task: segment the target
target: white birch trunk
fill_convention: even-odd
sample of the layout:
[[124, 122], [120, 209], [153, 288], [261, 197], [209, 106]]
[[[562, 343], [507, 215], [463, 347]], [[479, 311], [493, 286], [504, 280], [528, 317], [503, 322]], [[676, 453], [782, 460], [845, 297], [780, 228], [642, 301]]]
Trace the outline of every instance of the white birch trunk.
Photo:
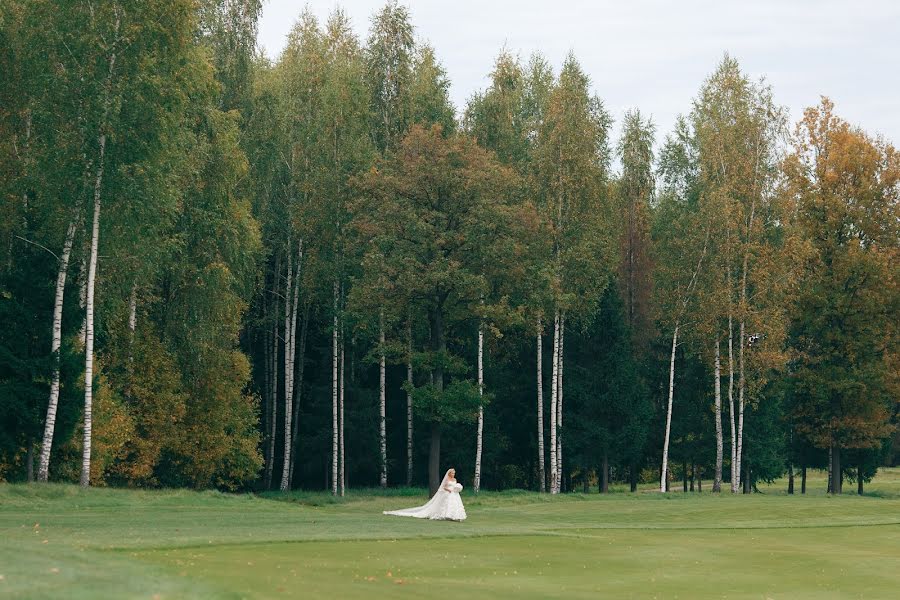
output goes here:
[[[136, 310], [137, 306], [137, 284], [135, 280], [133, 284], [130, 295], [129, 304], [129, 314], [128, 325], [130, 340], [133, 344], [134, 335], [136, 330], [137, 314]], [[129, 355], [129, 362], [134, 358]]]
[[340, 487], [340, 496], [345, 496], [346, 478], [345, 449], [345, 429], [344, 406], [345, 374], [345, 348], [343, 326], [343, 319], [341, 319], [340, 348], [339, 398], [339, 422], [340, 431], [339, 435], [340, 457], [340, 471], [339, 475]]
[[94, 314], [94, 297], [98, 255], [99, 235], [99, 226], [101, 206], [101, 192], [103, 169], [103, 160], [106, 138], [105, 134], [101, 134], [99, 143], [101, 159], [99, 163], [95, 184], [91, 243], [86, 292], [85, 347], [85, 386], [82, 467], [80, 481], [81, 487], [88, 487], [90, 483], [92, 428], [93, 372]]
[[729, 339], [728, 343], [729, 359], [729, 382], [728, 393], [730, 422], [731, 444], [731, 489], [732, 493], [737, 493], [739, 480], [735, 472], [737, 464], [736, 459], [736, 427], [734, 405], [734, 367], [733, 344], [733, 322], [731, 314], [729, 314]]
[[46, 482], [48, 478], [50, 460], [60, 388], [60, 358], [59, 353], [61, 345], [61, 324], [65, 287], [68, 271], [68, 265], [76, 231], [78, 218], [76, 214], [68, 226], [62, 252], [60, 258], [55, 294], [52, 329], [51, 353], [53, 357], [53, 362], [50, 393], [38, 470], [38, 481]]
[[338, 386], [338, 374], [339, 368], [338, 361], [339, 357], [338, 350], [338, 281], [335, 280], [333, 286], [333, 323], [332, 346], [332, 398], [333, 404], [332, 408], [333, 426], [332, 451], [332, 495], [338, 495], [338, 488], [339, 437]]
[[559, 361], [557, 400], [557, 462], [557, 493], [562, 492], [563, 472], [562, 437], [561, 433], [563, 429], [563, 384], [564, 362], [564, 343], [565, 321], [565, 313], [563, 312], [560, 319]]
[[660, 491], [665, 493], [666, 487], [668, 464], [668, 451], [669, 447], [673, 401], [674, 389], [674, 381], [675, 359], [679, 326], [677, 322], [673, 332], [672, 345], [670, 359], [669, 390], [665, 431], [662, 461], [660, 485]]
[[413, 347], [411, 322], [409, 321], [407, 331], [407, 385], [408, 383], [407, 396], [407, 473], [406, 480], [407, 486], [411, 486], [413, 473], [413, 400], [411, 391], [413, 384], [413, 377], [412, 354]]
[[379, 316], [379, 424], [379, 434], [381, 467], [380, 480], [380, 485], [383, 489], [387, 487], [387, 464], [386, 441], [386, 367], [385, 344], [384, 316], [382, 310]]
[[276, 299], [274, 303], [274, 326], [271, 351], [272, 370], [271, 389], [271, 417], [269, 425], [269, 463], [267, 464], [265, 485], [266, 489], [271, 489], [274, 466], [276, 444], [278, 413], [278, 372], [279, 320], [277, 294], [280, 265], [276, 263], [275, 282]]
[[738, 402], [738, 429], [737, 433], [736, 466], [737, 481], [738, 489], [740, 489], [741, 478], [742, 474], [742, 448], [744, 421], [745, 390], [746, 384], [744, 366], [744, 354], [745, 324], [742, 318], [739, 327], [738, 365], [739, 369]]
[[[293, 333], [291, 326], [291, 303], [293, 287], [293, 266], [292, 253], [289, 240], [287, 248], [287, 267], [285, 283], [284, 310], [283, 366], [284, 386], [284, 410], [283, 414], [284, 426], [284, 434], [283, 438], [284, 444], [282, 456], [285, 457], [290, 445], [290, 419], [291, 413], [289, 404], [291, 397], [291, 382], [292, 370], [290, 366], [291, 355], [290, 346]], [[283, 491], [286, 483], [285, 472], [286, 462], [283, 458], [282, 477], [278, 488]]]
[[[479, 492], [481, 481], [481, 466], [483, 439], [483, 404], [479, 404], [477, 431], [475, 467], [475, 473], [473, 483], [473, 489], [476, 494]], [[478, 346], [477, 359], [478, 383], [479, 397], [483, 399], [483, 344], [484, 336], [483, 327], [480, 323], [478, 333]]]
[[137, 318], [137, 281], [135, 280], [132, 286], [129, 301], [129, 309], [128, 328], [129, 332], [127, 370], [127, 384], [126, 393], [128, 398], [132, 399], [133, 395], [132, 390], [134, 378], [134, 342], [136, 330]]
[[542, 328], [541, 317], [537, 318], [536, 353], [537, 405], [538, 449], [538, 460], [540, 483], [540, 492], [546, 492], [546, 479], [545, 460], [544, 437], [543, 400], [542, 349]]
[[[738, 405], [738, 424], [736, 457], [735, 455], [736, 466], [735, 470], [738, 486], [735, 490], [740, 489], [740, 485], [742, 473], [742, 450], [746, 383], [744, 363], [744, 346], [746, 337], [745, 323], [748, 309], [747, 296], [747, 284], [749, 265], [749, 248], [745, 246], [744, 251], [742, 269], [740, 316], [738, 348], [739, 374]], [[747, 228], [747, 235], [745, 243], [749, 245], [753, 230], [753, 226], [755, 215], [756, 195], [752, 199]]]
[[661, 472], [660, 488], [662, 492], [666, 491], [668, 464], [668, 451], [670, 440], [671, 424], [674, 390], [674, 376], [677, 341], [681, 319], [688, 307], [691, 295], [696, 285], [700, 270], [708, 247], [709, 235], [709, 230], [707, 229], [703, 248], [696, 267], [684, 295], [681, 308], [675, 322], [670, 360], [669, 392]]
[[713, 487], [713, 492], [717, 493], [721, 492], [722, 475], [723, 465], [723, 431], [722, 427], [721, 376], [720, 343], [717, 335], [715, 341], [714, 370], [715, 417], [716, 421], [716, 460]]
[[552, 362], [551, 391], [551, 400], [550, 415], [551, 419], [550, 428], [550, 471], [551, 475], [549, 488], [551, 494], [557, 494], [557, 478], [558, 474], [557, 465], [557, 417], [558, 387], [559, 375], [558, 371], [559, 363], [559, 346], [560, 320], [559, 311], [557, 307], [554, 316], [554, 340]]
[[[86, 311], [87, 270], [87, 257], [82, 256], [81, 267], [78, 278], [79, 288], [79, 309], [82, 311]], [[78, 337], [79, 343], [82, 348], [85, 346], [85, 337], [86, 333], [85, 328], [85, 320], [82, 319], [79, 330]]]
[[292, 486], [296, 463], [296, 455], [299, 426], [299, 414], [304, 378], [306, 341], [308, 330], [308, 320], [310, 304], [308, 300], [304, 303], [304, 310], [300, 336], [300, 342], [299, 359], [296, 361], [297, 365], [297, 377], [293, 386], [294, 392], [292, 428], [293, 433], [292, 438], [290, 464], [290, 479], [289, 486]]
[[[94, 188], [94, 202], [91, 243], [86, 292], [85, 346], [85, 399], [82, 464], [80, 483], [82, 487], [88, 487], [90, 483], [91, 449], [92, 436], [93, 366], [94, 320], [94, 300], [99, 241], [99, 228], [101, 209], [101, 196], [106, 140], [106, 129], [111, 100], [111, 85], [116, 59], [116, 52], [112, 51], [109, 59], [104, 102], [103, 116], [100, 122], [98, 142], [99, 156]], [[116, 10], [115, 33], [115, 43], [117, 43], [120, 23], [120, 16]]]
[[[282, 479], [280, 486], [281, 491], [286, 491], [290, 488], [291, 472], [291, 461], [293, 418], [294, 381], [296, 342], [296, 329], [299, 298], [300, 276], [303, 253], [303, 243], [301, 238], [298, 244], [298, 255], [296, 272], [292, 274], [290, 255], [290, 248], [288, 248], [288, 292], [286, 296], [286, 310], [288, 306], [288, 301], [292, 299], [288, 320], [288, 313], [286, 312], [286, 327], [288, 331], [285, 337], [285, 347], [286, 361], [285, 372], [286, 386], [284, 420], [284, 445]], [[293, 274], [294, 281], [290, 281]]]

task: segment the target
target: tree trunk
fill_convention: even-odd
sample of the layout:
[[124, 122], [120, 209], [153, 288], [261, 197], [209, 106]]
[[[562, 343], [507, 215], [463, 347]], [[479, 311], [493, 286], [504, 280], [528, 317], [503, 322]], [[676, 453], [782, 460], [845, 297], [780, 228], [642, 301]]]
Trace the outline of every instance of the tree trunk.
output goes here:
[[737, 462], [736, 455], [736, 429], [734, 405], [734, 367], [733, 344], [733, 326], [732, 317], [729, 311], [728, 325], [729, 329], [728, 351], [729, 369], [728, 399], [729, 403], [731, 454], [730, 474], [731, 492], [737, 494], [739, 477], [736, 473]]
[[[133, 343], [136, 327], [137, 315], [136, 311], [137, 307], [137, 281], [135, 281], [132, 286], [129, 301], [129, 313], [128, 326], [130, 339], [129, 342]], [[133, 356], [129, 353], [129, 361], [133, 360]]]
[[564, 481], [563, 474], [563, 446], [562, 442], [563, 422], [563, 384], [564, 362], [564, 343], [565, 321], [565, 312], [562, 312], [560, 319], [559, 352], [559, 365], [557, 399], [557, 487], [557, 493], [563, 492], [563, 485]]
[[[83, 255], [81, 262], [81, 270], [79, 273], [79, 309], [86, 312], [87, 282], [87, 273], [88, 269], [87, 264], [87, 257]], [[86, 340], [86, 319], [82, 319], [80, 325], [78, 336], [79, 343], [82, 348], [84, 347]]]
[[742, 461], [742, 466], [744, 474], [743, 479], [743, 494], [750, 494], [752, 490], [750, 472], [751, 474], [750, 464], [749, 460], [745, 462]]
[[833, 493], [833, 479], [832, 475], [833, 471], [833, 442], [829, 447], [828, 459], [827, 466], [827, 493]]
[[[345, 348], [343, 324], [343, 316], [341, 319], [339, 343], [340, 347], [339, 397], [339, 423], [340, 471], [339, 475], [340, 487], [340, 496], [344, 496], [347, 483], [347, 472], [345, 460], [345, 412], [344, 408], [345, 392]], [[341, 299], [343, 302], [343, 286], [341, 292]]]
[[[86, 293], [85, 346], [85, 384], [83, 446], [80, 483], [82, 487], [90, 486], [91, 447], [92, 439], [93, 364], [94, 324], [94, 300], [99, 244], [99, 231], [101, 208], [101, 197], [106, 141], [106, 130], [111, 100], [111, 91], [112, 77], [116, 60], [116, 53], [114, 49], [109, 59], [104, 102], [103, 116], [100, 122], [98, 139], [99, 155], [95, 181], [91, 244]], [[118, 42], [120, 21], [118, 11], [116, 11], [115, 32], [115, 42]]]
[[[736, 472], [739, 478], [741, 473], [744, 420], [744, 411], [746, 391], [746, 380], [744, 354], [744, 349], [746, 342], [746, 331], [745, 327], [748, 308], [747, 292], [748, 284], [747, 285], [749, 266], [749, 252], [746, 248], [743, 257], [741, 292], [741, 315], [739, 327], [739, 403], [738, 431], [736, 457], [737, 465]], [[752, 234], [752, 230], [755, 214], [756, 197], [752, 196], [751, 206], [747, 229], [747, 240], [748, 244]]]
[[546, 492], [546, 479], [545, 460], [544, 437], [543, 406], [542, 348], [542, 327], [541, 318], [538, 316], [537, 323], [536, 350], [537, 404], [538, 450], [539, 489], [542, 493]]
[[301, 266], [303, 254], [303, 243], [301, 238], [298, 244], [298, 255], [296, 273], [292, 272], [290, 244], [288, 248], [288, 278], [285, 305], [286, 312], [285, 317], [285, 374], [284, 445], [282, 475], [280, 487], [281, 491], [290, 490], [293, 423], [294, 378], [296, 345], [296, 332]]
[[637, 491], [638, 481], [638, 470], [636, 465], [632, 464], [629, 469], [630, 491], [633, 493]]
[[723, 464], [723, 439], [721, 389], [721, 372], [720, 345], [718, 336], [716, 336], [715, 345], [714, 372], [715, 417], [716, 435], [716, 460], [713, 487], [712, 491], [719, 494], [721, 491]]
[[276, 259], [274, 278], [275, 289], [274, 290], [275, 298], [273, 302], [274, 310], [274, 321], [271, 351], [272, 371], [270, 403], [271, 407], [270, 422], [268, 423], [269, 431], [268, 448], [269, 462], [266, 466], [265, 489], [271, 489], [274, 470], [277, 431], [278, 399], [278, 367], [279, 329], [278, 294], [280, 279], [280, 261]]
[[744, 419], [745, 395], [746, 384], [745, 373], [744, 348], [746, 336], [744, 319], [742, 318], [740, 322], [739, 329], [740, 336], [738, 349], [739, 373], [738, 404], [738, 423], [737, 442], [736, 459], [737, 465], [736, 472], [740, 477], [742, 461]]
[[688, 492], [688, 473], [687, 462], [683, 460], [683, 466], [682, 464], [683, 470], [683, 492], [686, 493]]
[[695, 479], [696, 471], [696, 465], [692, 462], [690, 471], [690, 475], [689, 486], [690, 492], [694, 492]]
[[606, 494], [609, 492], [609, 476], [608, 453], [604, 452], [602, 460], [600, 489], [601, 493]]
[[805, 464], [801, 468], [801, 494], [806, 494], [807, 482], [807, 468]]
[[554, 315], [554, 339], [552, 361], [551, 392], [551, 399], [550, 414], [551, 418], [550, 427], [550, 481], [549, 490], [552, 495], [558, 493], [557, 442], [558, 408], [559, 352], [560, 317], [558, 307]]
[[413, 378], [412, 353], [413, 347], [411, 319], [407, 324], [407, 425], [407, 464], [406, 485], [411, 487], [413, 475], [413, 398], [412, 394]]
[[296, 463], [296, 456], [299, 444], [299, 420], [300, 406], [302, 395], [304, 379], [306, 342], [308, 329], [308, 322], [310, 307], [310, 301], [307, 299], [304, 304], [304, 309], [301, 327], [299, 351], [299, 357], [297, 361], [297, 380], [294, 386], [295, 395], [293, 410], [292, 440], [290, 462], [290, 479], [289, 486], [292, 487], [294, 478]]
[[[481, 467], [483, 440], [483, 422], [484, 418], [483, 409], [483, 403], [479, 407], [477, 427], [476, 452], [475, 465], [475, 474], [473, 484], [473, 489], [476, 494], [479, 492], [481, 481]], [[484, 337], [483, 326], [480, 323], [478, 333], [477, 364], [477, 369], [479, 396], [483, 399], [483, 341]]]
[[80, 481], [82, 487], [90, 486], [90, 476], [92, 433], [93, 368], [94, 320], [94, 302], [99, 240], [99, 230], [101, 203], [101, 192], [103, 169], [103, 160], [106, 138], [105, 134], [100, 134], [100, 159], [95, 182], [94, 201], [91, 244], [86, 293], [85, 346], [85, 386], [82, 467]]
[[126, 400], [133, 401], [134, 363], [134, 343], [136, 331], [137, 317], [137, 281], [135, 280], [132, 285], [129, 300], [129, 311], [128, 328], [129, 332], [128, 343], [128, 353], [126, 371], [126, 375], [127, 379], [125, 393]]
[[332, 344], [332, 417], [333, 425], [332, 448], [332, 494], [337, 495], [339, 490], [338, 487], [339, 440], [338, 387], [339, 358], [338, 349], [338, 301], [339, 285], [336, 278], [333, 284], [333, 321]]
[[842, 493], [842, 475], [841, 454], [840, 447], [832, 443], [831, 460], [831, 475], [830, 479], [831, 483], [831, 493], [837, 495]]
[[386, 439], [386, 366], [385, 343], [384, 316], [383, 308], [379, 315], [379, 430], [380, 469], [380, 485], [383, 489], [387, 487], [387, 462]]
[[670, 438], [672, 412], [674, 389], [674, 380], [675, 358], [679, 325], [677, 322], [673, 332], [672, 345], [670, 359], [669, 390], [664, 441], [661, 470], [660, 491], [665, 493], [667, 489], [668, 454]]
[[864, 484], [862, 466], [861, 464], [857, 466], [857, 492], [860, 497], [864, 494]]
[[589, 470], [587, 466], [582, 466], [582, 473], [583, 493], [587, 495], [590, 491]]
[[60, 357], [62, 313], [67, 275], [70, 256], [78, 221], [77, 212], [68, 226], [59, 264], [55, 294], [52, 328], [51, 352], [52, 356], [52, 368], [50, 393], [41, 451], [39, 460], [38, 481], [43, 482], [48, 481], [49, 467], [60, 388]]
[[262, 447], [264, 460], [263, 481], [264, 486], [271, 458], [268, 446], [268, 430], [271, 419], [271, 412], [272, 408], [270, 404], [271, 392], [271, 373], [272, 369], [271, 360], [271, 348], [270, 339], [271, 333], [268, 326], [269, 319], [268, 314], [268, 303], [264, 296], [263, 303], [263, 321], [265, 325], [263, 333], [263, 346], [264, 366], [263, 389], [263, 413], [262, 426], [263, 432]]
[[787, 492], [790, 496], [794, 494], [795, 483], [795, 479], [793, 467], [792, 463], [789, 463], [788, 468], [788, 488]]
[[698, 467], [697, 472], [697, 491], [698, 493], [702, 493], [702, 467]]

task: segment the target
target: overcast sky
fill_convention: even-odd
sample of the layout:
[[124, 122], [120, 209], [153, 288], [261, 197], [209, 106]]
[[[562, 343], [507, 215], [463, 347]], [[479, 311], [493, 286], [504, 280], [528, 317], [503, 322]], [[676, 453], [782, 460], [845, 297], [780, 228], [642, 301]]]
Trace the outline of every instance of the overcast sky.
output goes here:
[[[569, 0], [408, 0], [417, 38], [432, 43], [452, 82], [451, 97], [459, 111], [473, 93], [486, 87], [496, 54], [505, 46], [525, 59], [534, 51], [541, 51], [557, 69], [568, 52], [573, 51], [591, 78], [593, 87], [618, 123], [626, 109], [634, 106], [655, 119], [659, 141], [671, 129], [677, 114], [688, 112], [697, 89], [726, 51], [738, 59], [744, 70], [755, 78], [764, 76], [773, 87], [776, 101], [789, 108], [794, 121], [823, 94], [835, 101], [837, 114], [872, 133], [882, 133], [895, 144], [900, 143], [900, 2], [893, 0], [679, 0], [573, 1]], [[294, 0], [267, 0], [259, 26], [259, 44], [275, 59], [284, 47], [286, 36], [305, 4]], [[371, 15], [384, 4], [384, 0], [310, 0], [307, 4], [322, 21], [337, 5], [342, 7], [362, 39], [366, 38]]]

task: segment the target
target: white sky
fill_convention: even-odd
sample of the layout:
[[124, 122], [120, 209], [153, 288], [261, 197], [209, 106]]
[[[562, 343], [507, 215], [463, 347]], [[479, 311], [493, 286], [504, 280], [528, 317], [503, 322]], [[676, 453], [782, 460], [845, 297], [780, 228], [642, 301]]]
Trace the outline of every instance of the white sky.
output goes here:
[[[574, 52], [615, 120], [614, 135], [618, 137], [618, 123], [626, 109], [634, 106], [655, 119], [659, 141], [672, 129], [676, 114], [688, 112], [698, 88], [726, 51], [738, 59], [743, 69], [756, 79], [764, 75], [773, 88], [776, 101], [790, 109], [793, 122], [799, 118], [804, 107], [817, 103], [820, 95], [830, 96], [842, 118], [900, 144], [900, 2], [893, 0], [620, 0], [616, 1], [560, 0], [406, 0], [418, 38], [432, 43], [452, 82], [451, 96], [459, 111], [473, 93], [486, 87], [495, 57], [504, 46], [526, 59], [534, 51], [541, 51], [557, 69], [570, 49]], [[276, 58], [285, 44], [286, 35], [304, 7], [304, 1], [267, 0], [259, 26], [259, 42], [269, 56]], [[362, 40], [366, 38], [371, 15], [384, 4], [384, 0], [310, 0], [306, 3], [322, 21], [337, 5], [344, 9]]]

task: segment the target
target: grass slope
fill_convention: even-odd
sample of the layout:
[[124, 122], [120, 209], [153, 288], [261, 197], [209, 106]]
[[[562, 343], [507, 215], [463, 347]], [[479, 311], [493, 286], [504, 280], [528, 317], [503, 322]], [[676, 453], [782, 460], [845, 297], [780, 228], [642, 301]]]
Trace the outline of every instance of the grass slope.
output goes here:
[[0, 596], [15, 598], [372, 598], [417, 598], [436, 591], [468, 597], [753, 598], [896, 598], [900, 589], [900, 469], [884, 471], [869, 487], [868, 496], [826, 497], [821, 474], [811, 480], [808, 496], [785, 496], [782, 482], [751, 497], [703, 494], [614, 493], [606, 496], [571, 494], [553, 498], [525, 492], [485, 493], [464, 498], [470, 518], [462, 524], [386, 517], [380, 511], [416, 504], [421, 490], [355, 491], [340, 501], [322, 493], [231, 495], [209, 492], [83, 489], [62, 485], [0, 485]]

